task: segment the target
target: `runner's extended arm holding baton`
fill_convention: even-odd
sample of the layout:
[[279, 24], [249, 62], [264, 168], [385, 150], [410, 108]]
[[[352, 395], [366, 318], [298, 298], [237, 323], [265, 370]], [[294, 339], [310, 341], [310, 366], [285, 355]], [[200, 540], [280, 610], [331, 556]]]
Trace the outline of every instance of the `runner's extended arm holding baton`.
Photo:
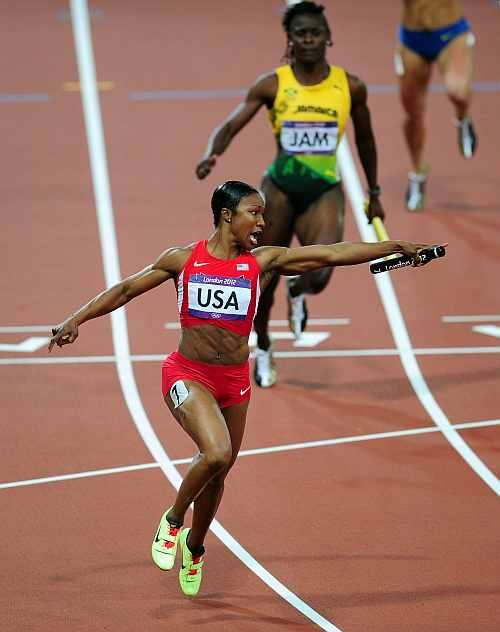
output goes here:
[[[448, 243], [423, 250], [418, 253], [418, 258], [413, 258], [405, 255], [403, 256], [391, 255], [382, 261], [376, 262], [370, 265], [370, 271], [374, 274], [404, 267], [411, 266], [420, 266], [429, 263], [431, 259], [443, 257], [446, 253], [445, 249]], [[372, 224], [376, 234], [378, 241], [387, 241], [390, 239], [387, 232], [382, 218], [377, 216], [372, 218]], [[365, 211], [368, 216], [368, 204], [366, 201], [365, 206]]]

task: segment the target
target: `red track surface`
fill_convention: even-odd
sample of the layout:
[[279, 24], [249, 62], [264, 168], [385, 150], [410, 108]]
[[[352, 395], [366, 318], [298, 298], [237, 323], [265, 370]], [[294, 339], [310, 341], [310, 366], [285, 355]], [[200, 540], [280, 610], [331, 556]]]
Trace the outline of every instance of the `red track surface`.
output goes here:
[[[273, 575], [344, 632], [388, 631], [493, 632], [500, 629], [500, 509], [497, 497], [438, 432], [241, 457], [230, 476], [218, 519]], [[130, 91], [241, 89], [278, 63], [283, 50], [278, 1], [169, 3], [103, 2], [92, 25], [98, 78], [115, 82], [115, 88], [100, 94], [122, 271], [124, 275], [142, 267], [169, 245], [187, 243], [210, 232], [209, 195], [215, 183], [233, 177], [257, 183], [274, 150], [263, 113], [238, 138], [207, 182], [196, 182], [193, 171], [211, 129], [237, 103], [237, 99], [131, 101]], [[241, 631], [320, 629], [276, 595], [210, 534], [203, 593], [194, 603], [181, 597], [175, 575], [161, 574], [149, 560], [149, 546], [158, 518], [175, 493], [159, 468], [1, 489], [2, 518], [1, 606], [4, 631], [172, 630]], [[79, 93], [63, 91], [63, 83], [77, 80], [71, 24], [60, 19], [61, 3], [26, 1], [4, 10], [1, 45], [2, 93], [46, 93], [50, 100], [39, 103], [1, 103], [0, 131], [3, 139], [1, 327], [53, 324], [105, 285]], [[400, 129], [401, 110], [396, 94], [373, 94], [370, 101], [380, 154], [380, 175], [390, 236], [427, 242], [450, 241], [448, 257], [421, 270], [395, 272], [392, 278], [414, 347], [491, 347], [494, 352], [416, 356], [429, 387], [452, 424], [500, 418], [498, 338], [474, 332], [470, 323], [442, 323], [442, 315], [500, 314], [499, 272], [498, 139], [499, 92], [475, 94], [473, 113], [480, 139], [478, 156], [466, 164], [458, 155], [449, 104], [441, 93], [429, 96], [429, 157], [433, 165], [427, 212], [411, 215], [403, 210], [402, 199], [408, 163]], [[132, 423], [112, 362], [36, 364], [47, 356], [43, 349], [30, 354], [0, 351], [2, 408], [0, 481], [4, 483], [151, 462], [151, 457]], [[244, 449], [434, 426], [416, 397], [397, 355], [368, 357], [280, 358], [278, 387], [268, 391], [254, 390]], [[330, 58], [371, 84], [393, 84], [392, 50], [400, 3], [387, 0], [376, 3], [337, 3], [328, 9], [335, 42]], [[309, 302], [313, 318], [350, 317], [349, 326], [315, 327], [333, 334], [316, 349], [395, 349], [378, 293], [366, 266], [337, 271], [328, 290]], [[173, 288], [161, 288], [127, 308], [132, 354], [163, 354], [175, 348], [177, 334], [162, 327], [176, 318]], [[191, 457], [194, 447], [173, 422], [161, 400], [159, 362], [134, 362], [140, 395], [155, 430], [172, 459]], [[500, 14], [490, 2], [463, 3], [478, 37], [476, 81], [498, 81], [496, 41]], [[84, 325], [78, 344], [55, 352], [49, 359], [113, 355], [108, 318]], [[459, 431], [464, 439], [495, 475], [500, 477], [500, 429], [498, 425]], [[0, 343], [18, 343], [34, 333], [0, 331]], [[273, 318], [284, 318], [283, 292], [279, 292]], [[353, 219], [348, 217], [346, 239], [359, 239]], [[278, 351], [294, 350], [289, 340], [276, 343]]]

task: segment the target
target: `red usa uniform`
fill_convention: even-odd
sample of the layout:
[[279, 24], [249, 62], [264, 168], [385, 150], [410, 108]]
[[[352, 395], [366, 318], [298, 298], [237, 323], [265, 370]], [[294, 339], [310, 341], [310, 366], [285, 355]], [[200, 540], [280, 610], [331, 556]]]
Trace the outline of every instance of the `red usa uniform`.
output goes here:
[[[175, 281], [180, 319], [182, 329], [196, 326], [211, 325], [225, 328], [246, 338], [249, 336], [258, 303], [260, 291], [259, 277], [260, 269], [255, 257], [248, 251], [233, 259], [225, 260], [214, 257], [207, 251], [207, 241], [203, 240], [196, 243], [191, 255]], [[222, 408], [239, 403], [249, 398], [251, 392], [248, 361], [240, 365], [220, 365], [188, 360], [177, 351], [167, 356], [162, 366], [162, 388], [164, 396], [169, 394], [176, 408], [189, 394], [182, 381], [191, 380], [203, 384], [214, 396]]]
[[258, 302], [260, 290], [259, 281], [260, 268], [254, 256], [248, 252], [241, 255], [234, 259], [224, 260], [214, 257], [207, 251], [207, 240], [197, 243], [188, 261], [176, 281], [176, 286], [181, 327], [186, 328], [208, 324], [223, 327], [245, 337], [249, 337]]

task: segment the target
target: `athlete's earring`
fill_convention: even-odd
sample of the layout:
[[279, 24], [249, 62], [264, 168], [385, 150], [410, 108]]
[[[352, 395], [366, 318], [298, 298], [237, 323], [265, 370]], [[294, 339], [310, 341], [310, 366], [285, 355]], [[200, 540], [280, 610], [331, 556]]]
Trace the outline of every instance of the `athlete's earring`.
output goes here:
[[329, 39], [326, 44], [328, 47], [332, 47], [333, 45], [333, 41], [330, 39]]
[[227, 223], [231, 223], [231, 219], [227, 218], [225, 218], [225, 222]]

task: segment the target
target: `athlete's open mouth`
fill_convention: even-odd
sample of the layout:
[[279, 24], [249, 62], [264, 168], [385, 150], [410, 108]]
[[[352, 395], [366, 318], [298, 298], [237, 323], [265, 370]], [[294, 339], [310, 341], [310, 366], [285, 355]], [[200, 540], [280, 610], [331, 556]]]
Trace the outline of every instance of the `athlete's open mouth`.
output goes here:
[[255, 246], [258, 245], [261, 235], [262, 234], [261, 231], [255, 231], [250, 234], [249, 237], [250, 242]]

